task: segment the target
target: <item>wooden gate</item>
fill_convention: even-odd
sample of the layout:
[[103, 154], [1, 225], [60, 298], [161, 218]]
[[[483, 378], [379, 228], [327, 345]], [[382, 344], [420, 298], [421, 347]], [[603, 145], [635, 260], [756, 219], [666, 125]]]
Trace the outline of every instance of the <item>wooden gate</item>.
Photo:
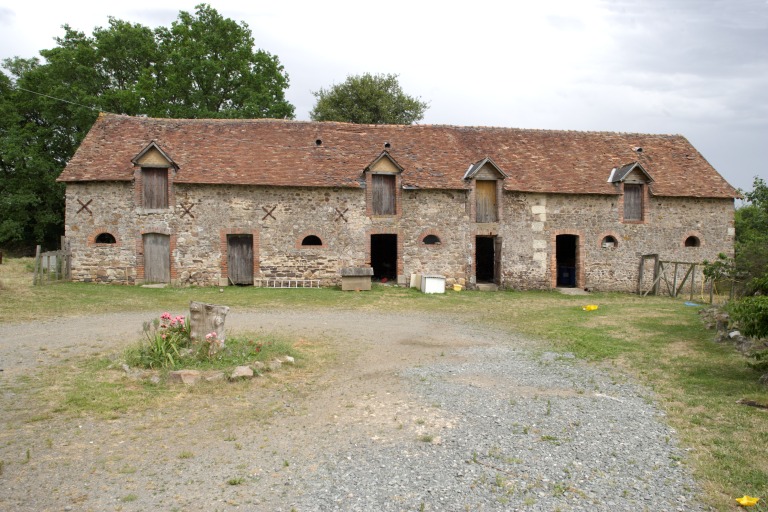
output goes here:
[[[670, 297], [677, 297], [683, 289], [683, 288], [690, 278], [690, 299], [693, 300], [697, 263], [672, 261], [661, 261], [658, 254], [649, 254], [641, 256], [638, 279], [637, 293], [647, 297], [648, 294], [659, 295], [664, 291], [660, 290], [662, 281], [666, 286], [666, 291]], [[653, 260], [653, 276], [652, 283], [648, 289], [644, 290], [646, 260]]]
[[158, 233], [148, 233], [143, 236], [144, 254], [144, 283], [170, 283], [170, 236]]
[[40, 246], [37, 246], [34, 268], [33, 285], [40, 285], [49, 283], [69, 280], [71, 275], [71, 255], [69, 251], [65, 250], [42, 252]]
[[227, 275], [230, 282], [235, 285], [252, 285], [254, 281], [253, 266], [254, 257], [253, 250], [253, 235], [227, 235]]

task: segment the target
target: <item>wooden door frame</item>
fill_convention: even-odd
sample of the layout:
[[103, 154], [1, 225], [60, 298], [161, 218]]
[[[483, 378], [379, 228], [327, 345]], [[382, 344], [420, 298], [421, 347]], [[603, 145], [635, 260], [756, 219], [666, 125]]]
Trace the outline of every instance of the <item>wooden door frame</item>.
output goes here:
[[571, 235], [576, 237], [575, 258], [575, 288], [583, 288], [585, 285], [585, 256], [584, 243], [585, 237], [583, 232], [579, 230], [559, 230], [551, 232], [550, 271], [550, 285], [552, 289], [557, 288], [557, 236], [562, 235]]

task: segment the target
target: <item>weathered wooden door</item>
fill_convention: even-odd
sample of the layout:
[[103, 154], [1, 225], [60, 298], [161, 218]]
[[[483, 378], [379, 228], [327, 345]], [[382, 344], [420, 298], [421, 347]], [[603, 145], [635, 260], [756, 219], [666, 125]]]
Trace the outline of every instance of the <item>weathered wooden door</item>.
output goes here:
[[624, 188], [624, 221], [643, 221], [643, 190], [642, 185], [625, 183]]
[[232, 284], [239, 285], [253, 285], [253, 235], [228, 235], [227, 240], [227, 252], [228, 278]]
[[372, 203], [374, 215], [396, 215], [396, 178], [394, 175], [382, 174], [372, 174]]
[[144, 254], [144, 281], [147, 283], [170, 283], [170, 236], [157, 233], [148, 233], [143, 236]]
[[477, 180], [475, 189], [476, 199], [476, 222], [483, 223], [495, 222], [498, 220], [496, 194], [496, 181], [492, 180]]
[[501, 285], [502, 252], [502, 237], [497, 236], [493, 238], [494, 252], [494, 276], [493, 280], [496, 285]]

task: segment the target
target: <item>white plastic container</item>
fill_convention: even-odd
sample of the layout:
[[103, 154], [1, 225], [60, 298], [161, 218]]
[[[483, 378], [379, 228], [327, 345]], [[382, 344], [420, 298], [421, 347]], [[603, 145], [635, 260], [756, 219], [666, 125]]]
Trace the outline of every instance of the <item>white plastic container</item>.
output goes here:
[[422, 275], [421, 282], [421, 291], [424, 293], [445, 293], [445, 277], [440, 275]]

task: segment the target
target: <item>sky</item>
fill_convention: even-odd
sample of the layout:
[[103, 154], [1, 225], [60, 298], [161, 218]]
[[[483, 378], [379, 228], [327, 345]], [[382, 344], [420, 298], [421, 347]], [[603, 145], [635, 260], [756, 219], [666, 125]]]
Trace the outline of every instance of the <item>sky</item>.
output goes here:
[[[277, 56], [289, 75], [290, 87], [285, 96], [296, 108], [296, 119], [307, 120], [316, 99], [311, 92], [343, 82], [348, 76], [369, 73], [398, 74], [403, 91], [430, 104], [422, 124], [670, 134], [683, 134], [731, 185], [749, 191], [755, 176], [768, 180], [762, 150], [768, 146], [768, 0], [474, 0], [470, 2], [401, 0], [374, 2], [352, 0], [247, 2], [242, 0], [208, 1], [224, 17], [248, 24], [258, 48]], [[136, 0], [114, 3], [101, 0], [38, 1], [0, 0], [0, 58], [37, 56], [40, 49], [54, 48], [65, 24], [90, 35], [95, 27], [107, 27], [109, 16], [151, 27], [170, 26], [180, 11], [194, 12], [197, 2]]]

